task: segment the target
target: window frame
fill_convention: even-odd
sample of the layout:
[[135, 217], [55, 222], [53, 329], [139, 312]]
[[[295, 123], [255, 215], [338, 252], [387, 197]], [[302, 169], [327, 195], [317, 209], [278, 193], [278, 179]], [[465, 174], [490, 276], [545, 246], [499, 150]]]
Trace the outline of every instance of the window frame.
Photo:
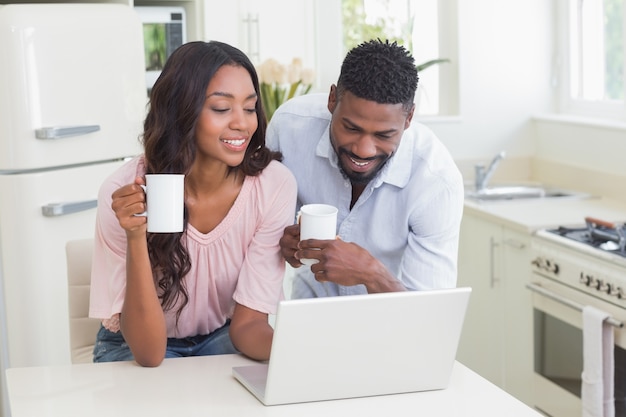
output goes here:
[[[554, 60], [554, 84], [556, 88], [556, 111], [560, 114], [595, 119], [602, 119], [622, 122], [626, 122], [626, 101], [593, 100], [571, 97], [571, 66], [579, 64], [573, 62], [571, 51], [571, 10], [577, 0], [571, 0], [563, 1], [559, 0], [554, 2], [555, 6], [555, 24], [556, 30]], [[626, 29], [626, 8], [622, 20]], [[623, 46], [626, 50], [626, 41]]]

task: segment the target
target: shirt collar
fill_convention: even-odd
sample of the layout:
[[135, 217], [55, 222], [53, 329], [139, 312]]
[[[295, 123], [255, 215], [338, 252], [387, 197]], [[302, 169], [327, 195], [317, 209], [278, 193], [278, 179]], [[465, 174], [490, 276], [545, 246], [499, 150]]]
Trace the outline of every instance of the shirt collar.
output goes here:
[[[411, 149], [413, 149], [413, 141], [416, 139], [405, 131], [399, 145], [395, 153], [382, 170], [370, 184], [375, 188], [379, 187], [383, 183], [387, 183], [402, 188], [406, 186], [410, 177], [412, 161], [413, 161]], [[338, 162], [338, 158], [331, 144], [329, 132], [330, 123], [320, 137], [316, 150], [316, 155], [320, 157], [327, 158], [332, 167], [339, 169]]]

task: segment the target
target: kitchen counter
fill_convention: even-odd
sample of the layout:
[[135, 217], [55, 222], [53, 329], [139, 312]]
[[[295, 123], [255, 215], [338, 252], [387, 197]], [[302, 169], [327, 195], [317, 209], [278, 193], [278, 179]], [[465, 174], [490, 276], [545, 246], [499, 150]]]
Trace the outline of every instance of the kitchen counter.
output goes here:
[[79, 416], [101, 417], [148, 416], [154, 417], [175, 415], [196, 416], [353, 416], [373, 416], [390, 415], [399, 416], [488, 417], [493, 416], [540, 417], [540, 414], [459, 363], [455, 364], [448, 389], [424, 392], [265, 407], [232, 376], [232, 367], [254, 362], [240, 355], [218, 355], [213, 356], [167, 359], [158, 368], [141, 368], [134, 362], [123, 362], [71, 365], [50, 367], [13, 368], [6, 370], [12, 417]]
[[531, 233], [539, 229], [560, 226], [577, 226], [584, 225], [584, 218], [588, 216], [614, 222], [626, 222], [626, 203], [621, 201], [598, 197], [591, 197], [579, 199], [566, 197], [562, 198], [536, 199], [501, 201], [477, 201], [466, 199], [464, 209], [466, 213], [485, 218], [491, 221], [495, 221], [510, 228], [523, 232]]
[[[538, 243], [534, 235], [538, 230], [563, 226], [585, 226], [585, 217], [592, 217], [614, 222], [626, 222], [626, 201], [594, 196], [582, 198], [562, 197], [512, 200], [504, 201], [477, 201], [466, 198], [459, 246], [458, 285], [473, 287], [472, 300], [469, 306], [457, 355], [457, 359], [529, 405], [545, 405], [545, 386], [538, 385], [540, 380], [534, 372], [535, 357], [533, 348], [534, 332], [533, 300], [537, 297], [525, 286], [537, 279], [533, 272], [532, 263], [546, 256], [545, 252], [538, 252]], [[588, 269], [584, 267], [579, 270], [572, 270], [575, 282], [579, 272]]]

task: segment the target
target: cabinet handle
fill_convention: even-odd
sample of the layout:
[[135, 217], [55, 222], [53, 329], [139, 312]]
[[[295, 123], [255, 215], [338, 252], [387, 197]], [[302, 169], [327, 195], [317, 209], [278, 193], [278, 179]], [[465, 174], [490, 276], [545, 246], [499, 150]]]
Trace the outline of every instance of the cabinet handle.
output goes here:
[[247, 30], [247, 55], [254, 61], [260, 59], [260, 27], [260, 20], [258, 14], [254, 14], [248, 13], [246, 18], [243, 19]]
[[85, 125], [83, 126], [52, 127], [48, 127], [40, 128], [35, 130], [35, 134], [36, 138], [45, 140], [48, 139], [57, 139], [72, 136], [83, 135], [88, 133], [95, 132], [100, 130], [100, 125]]
[[519, 250], [526, 248], [526, 244], [524, 242], [514, 239], [510, 238], [505, 240], [504, 243], [509, 246]]
[[495, 283], [501, 281], [495, 275], [495, 251], [499, 244], [493, 237], [490, 237], [490, 287], [493, 288], [495, 287]]
[[56, 203], [52, 203], [45, 205], [41, 207], [43, 216], [48, 217], [56, 217], [88, 210], [97, 206], [97, 200], [95, 199], [93, 200], [89, 200], [77, 202]]
[[[544, 288], [538, 283], [527, 283], [526, 288], [532, 291], [569, 307], [578, 311], [582, 311], [584, 307], [583, 305], [552, 292]], [[608, 323], [617, 328], [621, 328], [624, 327], [624, 323], [610, 316], [605, 319]]]

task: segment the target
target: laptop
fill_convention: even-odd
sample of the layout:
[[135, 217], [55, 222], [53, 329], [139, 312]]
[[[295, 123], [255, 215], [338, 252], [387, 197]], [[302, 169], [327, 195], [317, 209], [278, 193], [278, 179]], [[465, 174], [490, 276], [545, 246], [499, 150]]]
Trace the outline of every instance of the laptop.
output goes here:
[[272, 405], [319, 401], [445, 389], [449, 383], [471, 290], [468, 286], [461, 288], [331, 297], [280, 301], [277, 312], [271, 354], [267, 363], [233, 367], [232, 371], [235, 378], [265, 405]]

